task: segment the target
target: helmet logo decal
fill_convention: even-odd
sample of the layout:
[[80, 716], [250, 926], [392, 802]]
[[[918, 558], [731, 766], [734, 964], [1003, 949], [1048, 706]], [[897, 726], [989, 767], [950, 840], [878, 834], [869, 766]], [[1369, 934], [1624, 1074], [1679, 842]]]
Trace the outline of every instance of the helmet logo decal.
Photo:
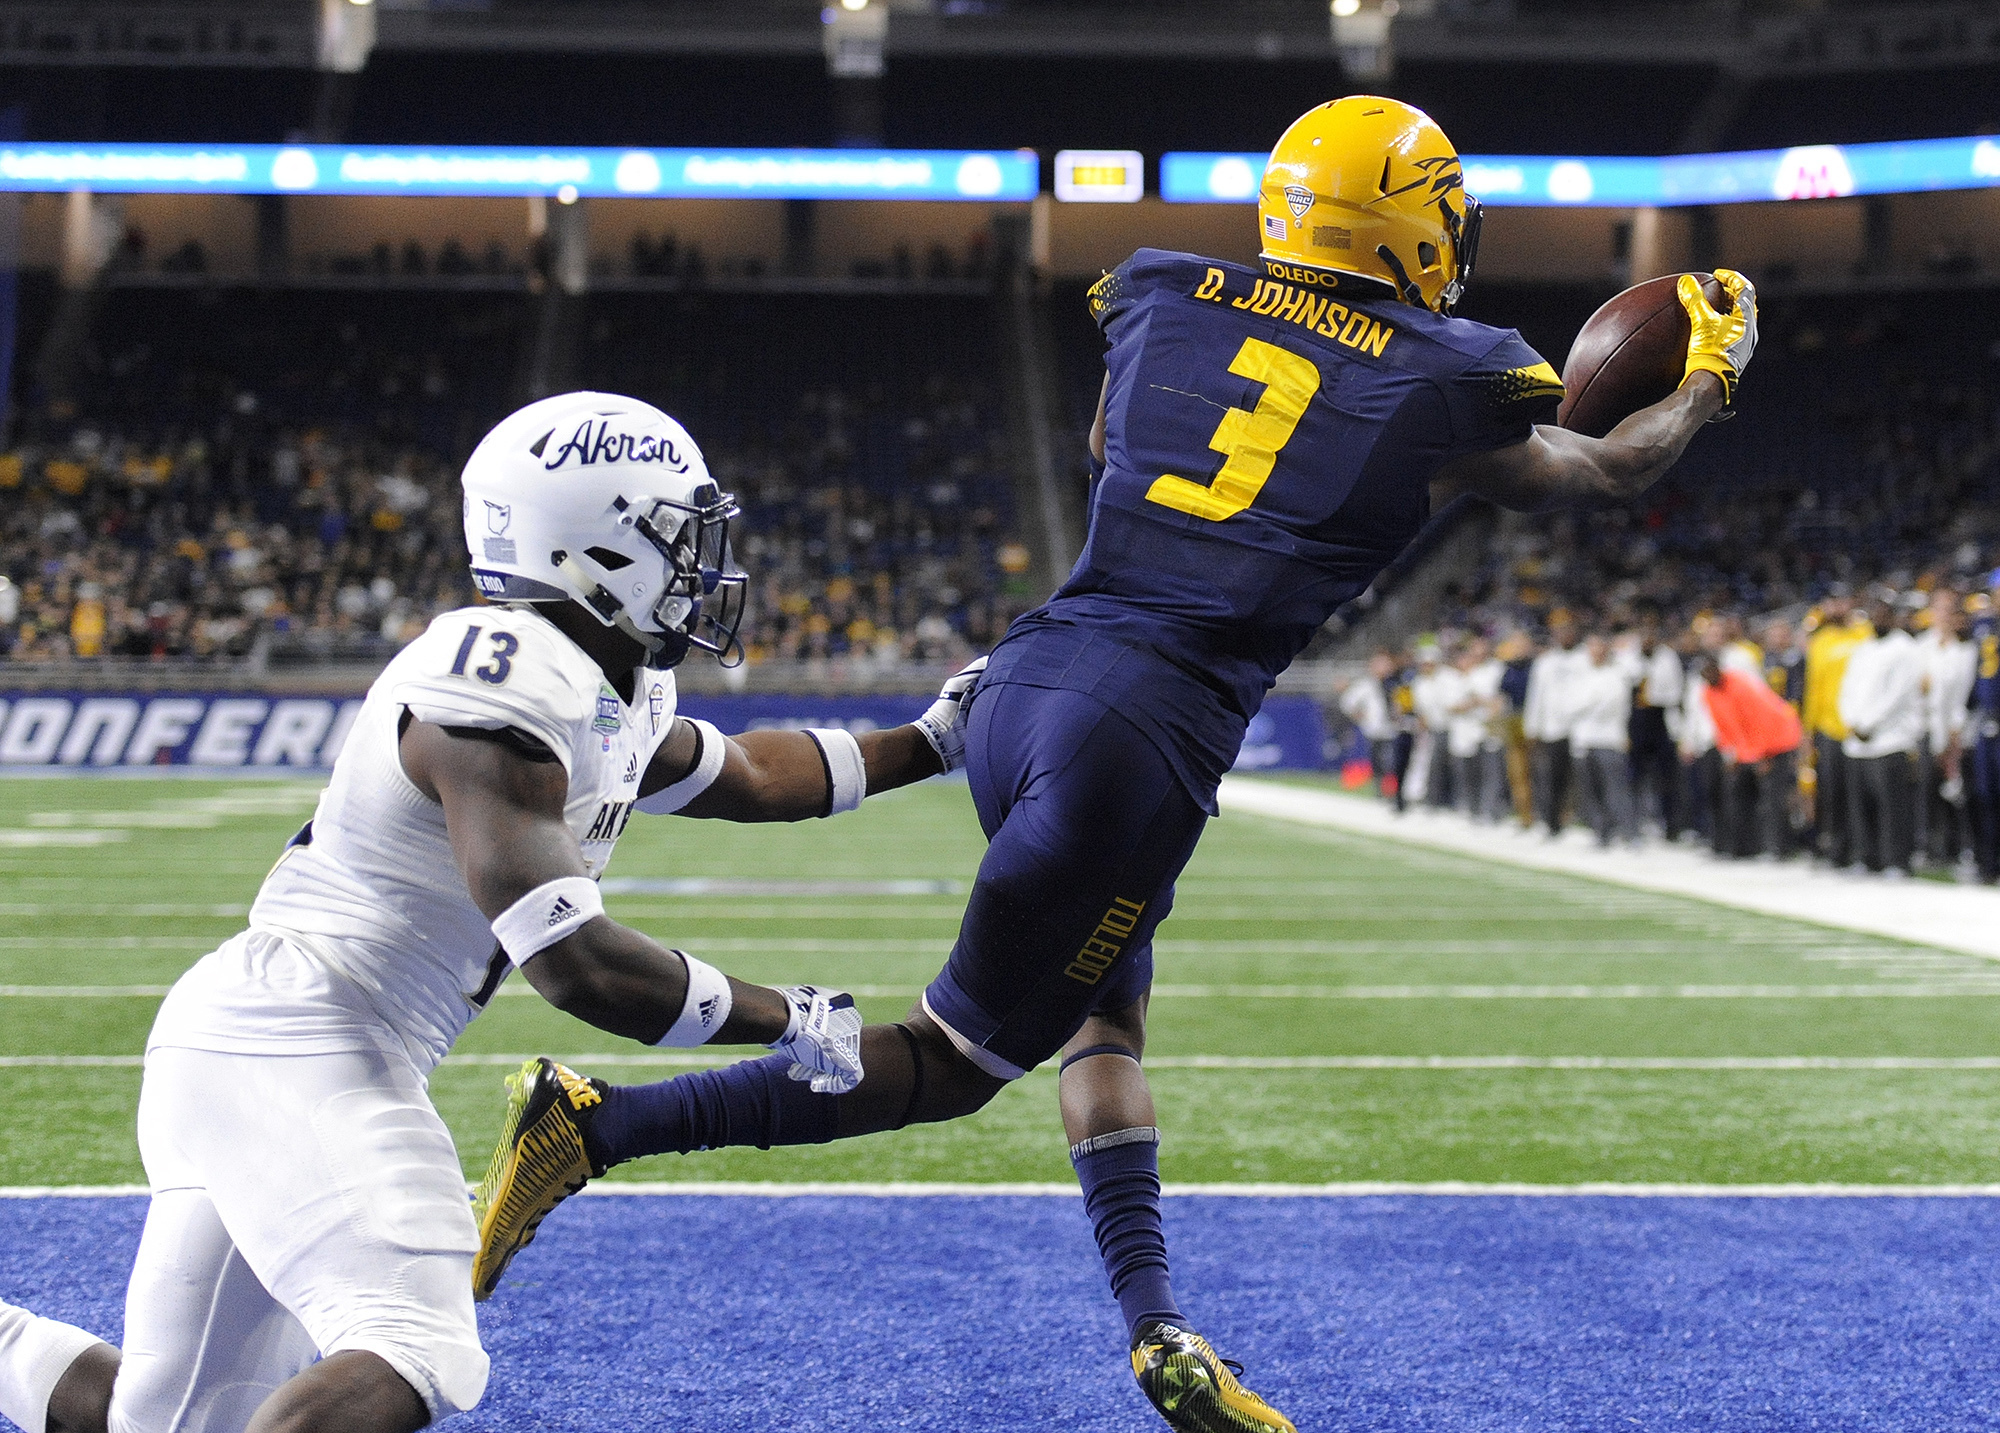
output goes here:
[[1285, 186], [1283, 193], [1288, 207], [1295, 218], [1302, 218], [1315, 202], [1314, 194], [1307, 186], [1293, 184]]
[[1266, 215], [1263, 219], [1264, 230], [1267, 238], [1282, 240], [1287, 237], [1287, 227], [1285, 219], [1280, 215]]
[[488, 500], [483, 500], [486, 511], [487, 528], [490, 535], [497, 537], [503, 536], [507, 533], [511, 520], [511, 504], [501, 504]]
[[688, 472], [690, 466], [670, 438], [657, 434], [638, 434], [613, 431], [609, 420], [597, 422], [588, 419], [543, 462], [544, 469], [551, 471], [561, 468], [573, 457], [580, 466], [608, 463], [647, 463], [658, 464], [678, 473]]

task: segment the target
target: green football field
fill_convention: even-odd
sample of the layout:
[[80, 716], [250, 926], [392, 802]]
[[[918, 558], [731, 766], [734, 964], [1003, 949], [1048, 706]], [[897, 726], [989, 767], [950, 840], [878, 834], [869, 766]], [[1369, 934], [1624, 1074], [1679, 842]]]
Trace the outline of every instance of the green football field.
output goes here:
[[[1161, 1111], [1164, 1177], [1182, 1183], [1385, 1181], [1957, 1184], [2000, 1182], [2000, 971], [1985, 960], [1238, 814], [1213, 823], [1160, 937], [1149, 1064]], [[132, 1130], [144, 1036], [163, 987], [240, 924], [261, 875], [311, 808], [314, 786], [295, 782], [13, 779], [0, 790], [0, 1090], [11, 1116], [0, 1149], [0, 1186], [141, 1183]], [[611, 876], [722, 879], [725, 892], [611, 895], [613, 915], [753, 980], [820, 982], [855, 989], [871, 1018], [899, 1017], [946, 953], [983, 843], [963, 786], [933, 784], [875, 800], [839, 821], [773, 829], [642, 818], [627, 828]], [[722, 1152], [633, 1163], [613, 1176], [655, 1180], [1060, 1181], [1069, 1178], [1051, 1071], [1024, 1078], [974, 1119], [809, 1150]], [[621, 1081], [665, 1078], [679, 1058], [602, 1035], [542, 1004], [516, 976], [432, 1082], [470, 1172], [482, 1166], [500, 1114], [504, 1067], [538, 1051]]]

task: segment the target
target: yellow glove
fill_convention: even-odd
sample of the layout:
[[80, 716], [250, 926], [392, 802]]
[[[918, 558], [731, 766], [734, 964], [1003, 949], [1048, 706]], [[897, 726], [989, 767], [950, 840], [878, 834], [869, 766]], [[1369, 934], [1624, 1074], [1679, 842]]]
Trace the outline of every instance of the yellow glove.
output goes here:
[[1735, 385], [1751, 359], [1758, 338], [1755, 287], [1739, 272], [1717, 268], [1714, 275], [1733, 302], [1731, 312], [1719, 312], [1709, 303], [1699, 279], [1691, 274], [1681, 274], [1676, 287], [1677, 298], [1690, 318], [1691, 329], [1683, 381], [1697, 371], [1713, 372], [1723, 383], [1726, 403], [1733, 401]]

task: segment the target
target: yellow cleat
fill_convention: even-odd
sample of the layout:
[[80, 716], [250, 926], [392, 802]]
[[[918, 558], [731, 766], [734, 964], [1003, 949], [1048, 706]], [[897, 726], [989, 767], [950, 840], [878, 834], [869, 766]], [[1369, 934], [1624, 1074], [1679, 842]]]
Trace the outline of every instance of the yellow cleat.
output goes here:
[[1295, 1424], [1237, 1381], [1242, 1365], [1220, 1358], [1207, 1340], [1194, 1331], [1165, 1323], [1153, 1323], [1142, 1328], [1131, 1349], [1131, 1365], [1143, 1392], [1176, 1433], [1296, 1433]]
[[472, 1273], [475, 1301], [490, 1299], [510, 1261], [533, 1240], [542, 1221], [559, 1204], [605, 1170], [590, 1157], [583, 1138], [593, 1111], [602, 1104], [604, 1085], [545, 1057], [536, 1057], [507, 1078], [508, 1106], [502, 1133], [485, 1175], [473, 1194], [473, 1212], [480, 1239]]

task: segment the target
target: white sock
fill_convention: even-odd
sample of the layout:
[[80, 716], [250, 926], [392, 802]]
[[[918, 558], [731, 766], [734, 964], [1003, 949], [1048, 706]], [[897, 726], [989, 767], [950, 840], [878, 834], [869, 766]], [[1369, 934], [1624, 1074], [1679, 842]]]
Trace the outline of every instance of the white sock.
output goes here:
[[102, 1340], [80, 1329], [36, 1315], [0, 1301], [0, 1413], [29, 1433], [46, 1433], [49, 1400], [58, 1382], [81, 1353]]

